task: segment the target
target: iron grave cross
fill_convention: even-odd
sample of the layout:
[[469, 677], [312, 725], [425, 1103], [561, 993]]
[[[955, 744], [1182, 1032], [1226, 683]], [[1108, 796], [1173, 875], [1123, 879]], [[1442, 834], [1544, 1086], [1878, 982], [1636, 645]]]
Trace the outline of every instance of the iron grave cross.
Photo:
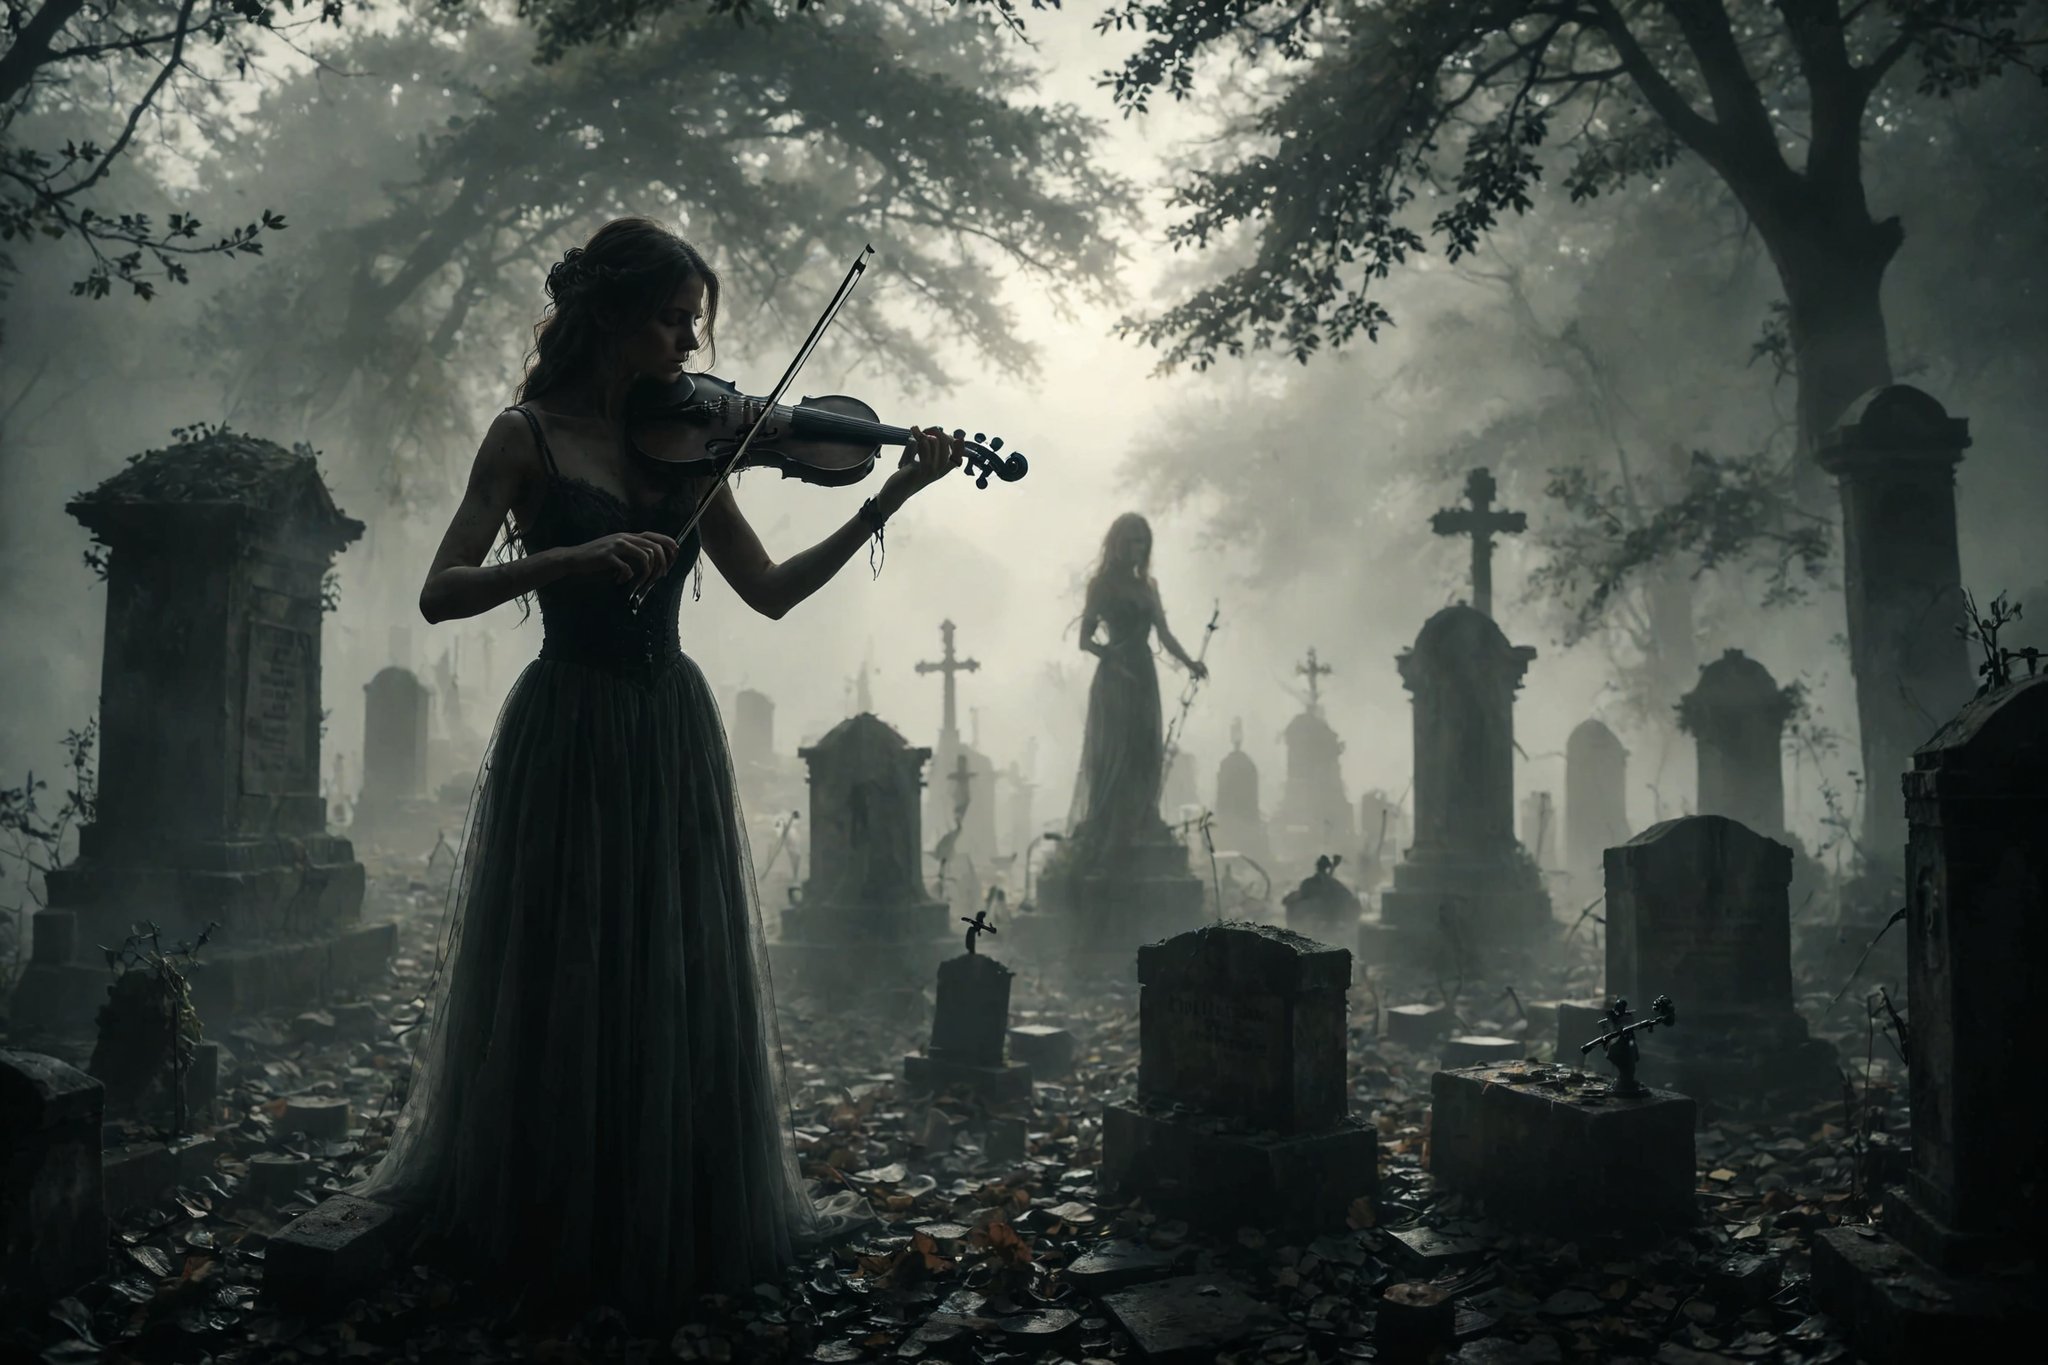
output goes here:
[[1319, 705], [1319, 677], [1333, 674], [1334, 668], [1326, 664], [1319, 663], [1315, 649], [1311, 647], [1307, 652], [1306, 662], [1296, 665], [1296, 674], [1307, 676], [1309, 693], [1308, 704], [1312, 710]]
[[943, 719], [941, 737], [941, 752], [958, 748], [955, 675], [960, 672], [978, 672], [979, 662], [973, 659], [956, 659], [954, 646], [955, 624], [946, 619], [941, 625], [943, 647], [942, 660], [937, 662], [921, 661], [915, 664], [915, 672], [921, 675], [936, 672], [943, 674]]
[[1491, 563], [1494, 535], [1520, 533], [1526, 529], [1526, 514], [1493, 509], [1492, 502], [1498, 487], [1487, 469], [1478, 467], [1469, 473], [1465, 487], [1468, 506], [1440, 510], [1431, 517], [1432, 531], [1439, 535], [1470, 535], [1472, 539], [1472, 567], [1473, 607], [1490, 618], [1492, 590]]

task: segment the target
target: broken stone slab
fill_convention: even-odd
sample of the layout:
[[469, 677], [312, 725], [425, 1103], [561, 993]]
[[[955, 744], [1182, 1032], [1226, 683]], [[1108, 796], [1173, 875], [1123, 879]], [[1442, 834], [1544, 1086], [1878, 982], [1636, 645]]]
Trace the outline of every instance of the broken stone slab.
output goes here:
[[259, 1195], [272, 1204], [280, 1204], [313, 1179], [314, 1165], [310, 1158], [290, 1153], [260, 1152], [251, 1156], [247, 1163], [250, 1182]]
[[1141, 1357], [1155, 1365], [1180, 1365], [1212, 1361], [1218, 1352], [1278, 1326], [1284, 1319], [1274, 1310], [1253, 1297], [1238, 1283], [1222, 1276], [1189, 1274], [1108, 1294], [1102, 1300], [1103, 1306], [1132, 1340]]
[[1377, 1194], [1377, 1130], [1350, 1116], [1319, 1132], [1289, 1135], [1244, 1131], [1199, 1114], [1110, 1105], [1104, 1115], [1102, 1179], [1112, 1190], [1144, 1197], [1151, 1208], [1205, 1226], [1228, 1229], [1246, 1225], [1321, 1232], [1344, 1227], [1351, 1202]]
[[1086, 1295], [1099, 1296], [1170, 1275], [1181, 1258], [1181, 1253], [1156, 1249], [1134, 1242], [1105, 1238], [1062, 1270], [1062, 1278]]
[[1481, 1066], [1435, 1073], [1433, 1078], [1430, 1170], [1439, 1187], [1475, 1195], [1492, 1216], [1558, 1235], [1683, 1227], [1696, 1223], [1694, 1124], [1697, 1110], [1691, 1098], [1656, 1089], [1636, 1098], [1616, 1098], [1604, 1083], [1540, 1084], [1543, 1074], [1518, 1067]]
[[1033, 1074], [1040, 1077], [1057, 1077], [1071, 1074], [1077, 1054], [1076, 1040], [1068, 1030], [1050, 1025], [1028, 1024], [1010, 1028], [1008, 1035], [1008, 1050], [1011, 1058], [1032, 1068]]
[[40, 1304], [102, 1274], [107, 1261], [107, 1230], [103, 1178], [104, 1087], [99, 1081], [60, 1060], [37, 1053], [0, 1049], [0, 1286], [0, 1298]]
[[1379, 1358], [1390, 1362], [1427, 1360], [1452, 1342], [1456, 1308], [1450, 1293], [1440, 1286], [1418, 1281], [1390, 1283], [1380, 1294], [1374, 1334], [1380, 1351]]
[[1031, 1097], [1032, 1069], [1021, 1062], [1011, 1061], [994, 1066], [980, 1066], [928, 1055], [908, 1054], [902, 1059], [907, 1088], [914, 1094], [954, 1093], [971, 1095], [988, 1103], [1025, 1102]]
[[1413, 1274], [1433, 1278], [1443, 1270], [1464, 1266], [1480, 1259], [1488, 1250], [1487, 1242], [1423, 1225], [1390, 1232], [1391, 1250]]
[[1383, 1034], [1387, 1041], [1419, 1050], [1433, 1049], [1440, 1040], [1449, 1035], [1454, 1026], [1453, 1012], [1444, 1005], [1413, 1004], [1390, 1007], [1385, 1011]]
[[265, 1259], [264, 1294], [291, 1312], [316, 1313], [341, 1307], [380, 1277], [402, 1245], [406, 1219], [396, 1207], [350, 1195], [333, 1195], [268, 1240]]
[[1776, 1257], [1739, 1253], [1724, 1258], [1708, 1269], [1707, 1288], [1713, 1297], [1740, 1310], [1761, 1306], [1777, 1292], [1781, 1282], [1781, 1265]]
[[1519, 1061], [1527, 1056], [1527, 1045], [1520, 1040], [1490, 1035], [1464, 1035], [1447, 1039], [1440, 1053], [1441, 1069], [1455, 1069], [1468, 1066]]
[[1812, 1285], [1816, 1304], [1846, 1328], [1857, 1354], [1872, 1365], [1916, 1365], [1921, 1361], [2010, 1359], [2015, 1343], [2037, 1326], [2048, 1279], [2038, 1272], [2019, 1278], [1943, 1274], [1881, 1231], [1861, 1225], [1820, 1230], [1812, 1245]]
[[116, 1145], [105, 1149], [102, 1167], [102, 1181], [106, 1211], [117, 1218], [129, 1209], [148, 1207], [171, 1192], [179, 1182], [179, 1161], [166, 1144], [155, 1140]]

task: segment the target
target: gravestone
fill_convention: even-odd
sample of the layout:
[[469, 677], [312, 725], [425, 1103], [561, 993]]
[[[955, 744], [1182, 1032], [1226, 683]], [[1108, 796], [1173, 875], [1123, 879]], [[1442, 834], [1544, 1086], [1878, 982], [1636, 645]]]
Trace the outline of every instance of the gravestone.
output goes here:
[[1578, 724], [1567, 739], [1565, 794], [1565, 865], [1579, 894], [1588, 899], [1602, 881], [1604, 850], [1626, 842], [1631, 833], [1627, 812], [1626, 777], [1628, 753], [1611, 729], [1595, 718]]
[[[956, 626], [948, 620], [941, 622], [942, 651], [940, 660], [916, 662], [913, 670], [920, 675], [936, 673], [942, 677], [942, 720], [930, 767], [936, 778], [953, 774], [962, 755], [967, 757], [970, 782], [964, 790], [949, 781], [932, 781], [926, 802], [925, 822], [927, 839], [935, 840], [954, 826], [961, 797], [968, 803], [958, 816], [961, 832], [954, 846], [954, 860], [963, 867], [971, 864], [977, 881], [987, 880], [997, 850], [994, 805], [994, 764], [963, 737], [958, 725], [957, 679], [960, 674], [976, 672], [982, 667], [977, 659], [957, 657], [955, 646]], [[958, 905], [968, 914], [978, 907], [978, 892], [970, 892]]]
[[103, 1089], [99, 1082], [57, 1059], [35, 1053], [0, 1049], [0, 1309], [26, 1314], [105, 1272], [108, 1261], [107, 1221], [102, 1181]]
[[1183, 749], [1175, 748], [1168, 753], [1161, 789], [1160, 814], [1169, 824], [1177, 824], [1201, 805], [1195, 774], [1198, 763], [1196, 757]]
[[[1792, 849], [1721, 815], [1698, 815], [1660, 823], [1606, 854], [1606, 991], [1642, 1006], [1659, 994], [1682, 1002], [1684, 1025], [1641, 1041], [1643, 1080], [1721, 1105], [1760, 1102], [1793, 1105], [1839, 1094], [1840, 1080], [1834, 1047], [1813, 1037], [1794, 1007], [1790, 963], [1789, 894], [1793, 857]], [[1560, 1038], [1560, 1056], [1577, 1040]]]
[[1350, 942], [1356, 937], [1362, 908], [1356, 894], [1337, 877], [1341, 857], [1326, 856], [1318, 858], [1315, 872], [1282, 898], [1287, 929], [1317, 942], [1334, 946]]
[[1263, 866], [1269, 866], [1272, 858], [1265, 819], [1260, 803], [1259, 774], [1256, 764], [1242, 749], [1242, 720], [1233, 718], [1231, 729], [1232, 750], [1220, 763], [1217, 769], [1215, 815], [1213, 834], [1217, 849], [1239, 852]]
[[2048, 1208], [2048, 1104], [2033, 1079], [2035, 1038], [2048, 1001], [2040, 966], [2048, 956], [2048, 809], [2048, 675], [2015, 682], [1969, 702], [1918, 750], [1903, 782], [1908, 825], [1906, 946], [1911, 1007], [1908, 1051], [1911, 1119], [1911, 1168], [1904, 1185], [1883, 1195], [1884, 1229], [1843, 1228], [1822, 1232], [1815, 1246], [1814, 1285], [1825, 1310], [1849, 1323], [1859, 1352], [1874, 1361], [1986, 1358], [2009, 1352], [2015, 1329], [2035, 1323], [2048, 1288], [2037, 1246]]
[[810, 773], [809, 875], [795, 901], [781, 912], [781, 939], [770, 949], [778, 967], [809, 989], [853, 991], [871, 976], [898, 982], [917, 980], [934, 967], [944, 951], [948, 909], [929, 894], [922, 873], [922, 842], [919, 811], [923, 769], [931, 750], [909, 745], [899, 733], [870, 713], [843, 720], [814, 745], [798, 750]]
[[[1840, 424], [1819, 443], [1815, 458], [1837, 479], [1843, 514], [1843, 573], [1852, 671], [1856, 686], [1862, 772], [1871, 775], [1870, 791], [1887, 790], [1892, 774], [1905, 772], [1936, 718], [1951, 715], [1971, 698], [1974, 688], [1967, 643], [1955, 632], [1965, 615], [1959, 560], [1954, 472], [1971, 440], [1966, 419], [1950, 416], [1935, 398], [1911, 386], [1894, 384], [1869, 391], [1848, 408]], [[1888, 799], [1864, 802], [1860, 844], [1890, 908], [1900, 881], [1907, 826], [1902, 808]]]
[[1308, 694], [1304, 709], [1289, 722], [1283, 733], [1287, 763], [1281, 796], [1268, 834], [1278, 863], [1273, 874], [1281, 877], [1310, 868], [1318, 855], [1350, 848], [1354, 843], [1353, 812], [1342, 780], [1341, 759], [1345, 746], [1324, 716], [1320, 701], [1319, 679], [1334, 672], [1329, 665], [1319, 662], [1313, 648], [1295, 671], [1307, 678]]
[[416, 839], [422, 822], [432, 818], [428, 797], [429, 722], [432, 694], [409, 669], [394, 666], [381, 669], [365, 687], [363, 782], [350, 832], [355, 839], [377, 845]]
[[1765, 837], [1783, 839], [1786, 830], [1782, 766], [1783, 729], [1797, 707], [1795, 693], [1778, 685], [1764, 666], [1732, 647], [1713, 663], [1703, 666], [1698, 684], [1677, 706], [1681, 729], [1694, 737], [1697, 748], [1697, 814], [1726, 816]]
[[1222, 1227], [1334, 1228], [1343, 1226], [1351, 1201], [1373, 1195], [1377, 1185], [1375, 1129], [1349, 1114], [1346, 1075], [1346, 998], [1351, 968], [1349, 951], [1317, 944], [1282, 928], [1222, 923], [1140, 948], [1140, 1058], [1136, 1102], [1106, 1108], [1103, 1135], [1103, 1178], [1112, 1188], [1145, 1197], [1148, 1207]]
[[1029, 1099], [1033, 1077], [1029, 1065], [1005, 1060], [1012, 971], [980, 952], [965, 952], [944, 962], [938, 967], [936, 999], [930, 1043], [924, 1055], [910, 1054], [902, 1058], [905, 1078], [913, 1092], [964, 1091], [988, 1101]]
[[1432, 1078], [1429, 1166], [1438, 1187], [1475, 1197], [1491, 1217], [1560, 1238], [1688, 1227], [1697, 1221], [1693, 1099], [1654, 1088], [1634, 1097], [1617, 1096], [1607, 1079], [1512, 1062], [1438, 1071]]
[[1361, 927], [1360, 950], [1368, 961], [1405, 960], [1434, 961], [1453, 970], [1494, 950], [1530, 948], [1544, 941], [1552, 927], [1550, 902], [1537, 867], [1515, 837], [1513, 703], [1535, 649], [1511, 645], [1493, 620], [1462, 603], [1436, 612], [1396, 662], [1404, 685], [1412, 696], [1415, 763], [1413, 841], [1380, 898], [1381, 922]]
[[730, 744], [733, 762], [736, 769], [772, 763], [775, 756], [774, 733], [774, 701], [765, 694], [753, 689], [741, 689], [734, 697], [734, 717]]
[[777, 751], [774, 728], [775, 704], [765, 693], [743, 688], [734, 695], [730, 750], [735, 782], [745, 809], [756, 814], [774, 813], [781, 818], [804, 803], [801, 764]]
[[360, 922], [365, 876], [349, 842], [328, 833], [319, 782], [323, 584], [334, 557], [364, 529], [334, 506], [313, 458], [255, 438], [216, 433], [142, 455], [67, 507], [107, 551], [97, 810], [80, 832], [77, 858], [48, 874], [46, 907], [34, 920], [38, 946], [14, 996], [16, 1025], [67, 1028], [88, 1022], [107, 988], [107, 970], [96, 945], [121, 943], [136, 921], [151, 920], [172, 940], [196, 937], [210, 920], [222, 926], [190, 982], [201, 1014], [221, 1016], [304, 1002], [381, 972], [395, 945], [393, 925]]
[[1541, 870], [1556, 867], [1557, 813], [1551, 792], [1538, 791], [1527, 794], [1521, 803], [1520, 841]]

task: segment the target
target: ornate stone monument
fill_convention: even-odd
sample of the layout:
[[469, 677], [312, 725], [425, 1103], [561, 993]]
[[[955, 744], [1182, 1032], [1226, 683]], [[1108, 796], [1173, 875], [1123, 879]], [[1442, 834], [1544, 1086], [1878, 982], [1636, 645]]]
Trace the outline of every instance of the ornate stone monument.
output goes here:
[[913, 980], [932, 969], [944, 951], [947, 907], [931, 897], [923, 878], [920, 803], [923, 769], [931, 750], [909, 745], [899, 733], [870, 713], [841, 722], [814, 745], [798, 751], [810, 770], [809, 877], [791, 905], [781, 911], [781, 938], [770, 953], [808, 988], [856, 987], [864, 974], [882, 973], [892, 980]]
[[1468, 958], [1492, 949], [1533, 947], [1551, 928], [1551, 906], [1537, 867], [1514, 836], [1513, 701], [1535, 649], [1511, 645], [1489, 616], [1462, 603], [1441, 610], [1424, 625], [1413, 647], [1396, 660], [1402, 680], [1413, 697], [1415, 830], [1412, 844], [1394, 871], [1392, 887], [1380, 894], [1381, 922], [1361, 927], [1360, 952], [1367, 961], [1430, 960], [1448, 952]]
[[1373, 1195], [1377, 1186], [1375, 1129], [1349, 1114], [1346, 1085], [1346, 1001], [1351, 955], [1269, 925], [1212, 925], [1138, 950], [1141, 1047], [1136, 1104], [1110, 1104], [1104, 1115], [1102, 1177], [1111, 1188], [1144, 1195], [1148, 1206], [1226, 1229], [1245, 1224], [1306, 1230], [1343, 1227], [1352, 1200]]
[[[1795, 1106], [1839, 1093], [1840, 1078], [1834, 1047], [1812, 1037], [1793, 1005], [1788, 895], [1794, 855], [1790, 848], [1722, 815], [1700, 815], [1662, 822], [1605, 855], [1607, 994], [1641, 1002], [1663, 993], [1685, 1003], [1685, 1025], [1641, 1043], [1643, 1077], [1704, 1101], [1728, 1104], [1759, 1102]], [[1560, 1054], [1584, 1040], [1559, 1037]]]
[[[1973, 696], [1974, 684], [1966, 644], [1955, 632], [1965, 615], [1959, 561], [1954, 473], [1971, 441], [1967, 419], [1950, 416], [1935, 398], [1911, 386], [1896, 384], [1874, 389], [1856, 401], [1816, 450], [1816, 459], [1838, 482], [1844, 529], [1844, 581], [1852, 670], [1856, 685], [1862, 766], [1872, 792], [1888, 789], [1892, 774], [1906, 772], [1916, 748], [1928, 738], [1932, 717], [1949, 716]], [[1865, 802], [1860, 845], [1884, 891], [1899, 884], [1906, 836], [1904, 813], [1895, 802], [1873, 799]]]
[[1306, 707], [1288, 723], [1283, 735], [1287, 753], [1285, 781], [1269, 835], [1280, 866], [1274, 872], [1278, 877], [1313, 864], [1314, 858], [1326, 854], [1342, 854], [1354, 845], [1353, 812], [1342, 781], [1341, 759], [1345, 746], [1323, 715], [1318, 680], [1335, 670], [1318, 660], [1312, 647], [1295, 671], [1307, 679]]
[[2040, 966], [2048, 957], [2048, 819], [2048, 676], [2016, 682], [1970, 702], [1918, 750], [1903, 780], [1908, 829], [1906, 852], [1912, 1165], [1905, 1187], [1884, 1194], [1884, 1232], [1847, 1227], [1821, 1232], [1815, 1247], [1814, 1284], [1821, 1305], [1851, 1328], [1859, 1354], [1881, 1364], [2008, 1355], [2015, 1331], [2036, 1321], [2048, 1289], [2037, 1247], [2048, 1209], [2048, 1102], [2032, 1079], [2034, 1038], [2048, 1001]]
[[1573, 880], [1575, 894], [1590, 900], [1602, 881], [1604, 850], [1627, 842], [1631, 832], [1627, 815], [1626, 776], [1628, 753], [1611, 729], [1597, 719], [1588, 719], [1573, 730], [1566, 743], [1565, 824], [1565, 865]]
[[1242, 720], [1233, 719], [1231, 730], [1232, 750], [1219, 764], [1216, 781], [1216, 799], [1213, 835], [1218, 849], [1240, 852], [1263, 866], [1270, 865], [1272, 858], [1264, 816], [1260, 806], [1259, 774], [1256, 764], [1242, 749]]
[[78, 858], [47, 876], [47, 908], [35, 916], [33, 960], [16, 991], [17, 1024], [68, 1025], [90, 1020], [109, 984], [99, 944], [120, 944], [137, 921], [153, 920], [170, 939], [195, 937], [211, 920], [222, 926], [190, 980], [201, 1015], [253, 1012], [276, 1004], [298, 1006], [382, 970], [396, 942], [393, 925], [360, 923], [365, 876], [349, 842], [328, 833], [319, 782], [323, 584], [335, 554], [361, 535], [362, 525], [336, 509], [313, 459], [256, 438], [220, 432], [147, 453], [67, 507], [107, 550], [107, 615], [101, 685], [99, 797], [95, 818], [81, 829]]

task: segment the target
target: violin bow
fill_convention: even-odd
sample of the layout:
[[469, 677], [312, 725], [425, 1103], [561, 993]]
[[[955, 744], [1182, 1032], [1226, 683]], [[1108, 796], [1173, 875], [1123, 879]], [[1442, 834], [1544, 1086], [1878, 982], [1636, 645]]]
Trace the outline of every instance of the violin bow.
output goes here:
[[[774, 412], [862, 276], [875, 249], [868, 243], [856, 257], [834, 295], [825, 308], [730, 457], [713, 482], [700, 498], [687, 522], [675, 538], [679, 544], [697, 527], [710, 502], [747, 455], [753, 441]], [[630, 607], [637, 611], [654, 585], [650, 583], [635, 592], [630, 599]]]

